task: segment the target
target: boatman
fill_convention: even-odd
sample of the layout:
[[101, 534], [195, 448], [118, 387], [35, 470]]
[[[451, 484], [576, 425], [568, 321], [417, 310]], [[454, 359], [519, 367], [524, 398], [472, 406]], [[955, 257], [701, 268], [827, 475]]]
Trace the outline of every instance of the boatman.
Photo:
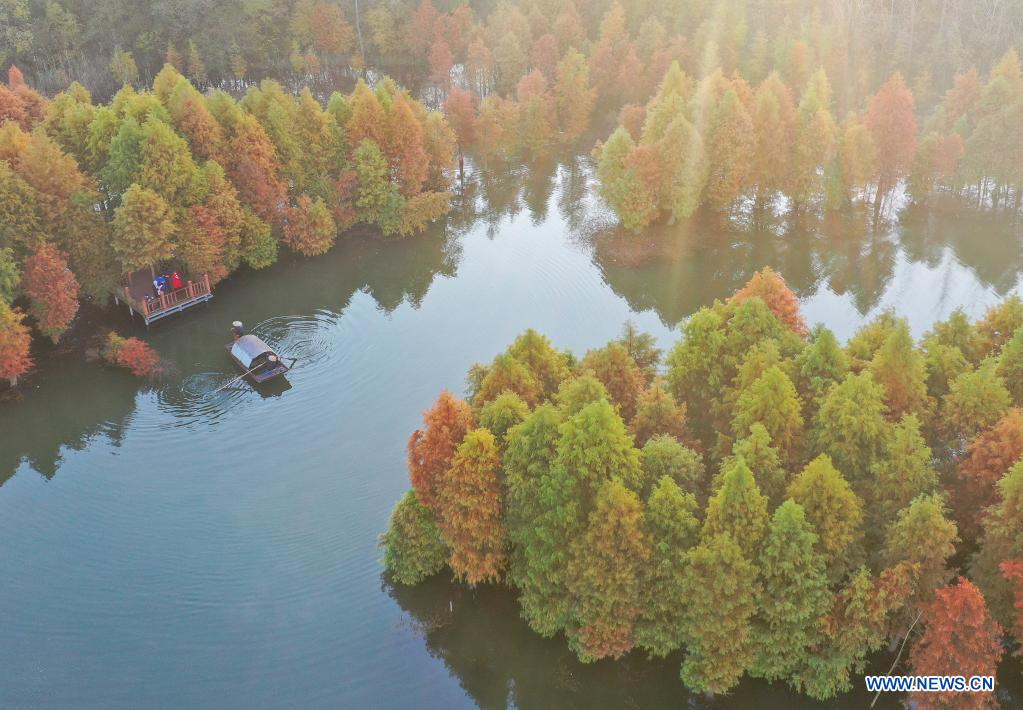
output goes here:
[[242, 321], [233, 321], [231, 329], [232, 336], [235, 341], [246, 334]]

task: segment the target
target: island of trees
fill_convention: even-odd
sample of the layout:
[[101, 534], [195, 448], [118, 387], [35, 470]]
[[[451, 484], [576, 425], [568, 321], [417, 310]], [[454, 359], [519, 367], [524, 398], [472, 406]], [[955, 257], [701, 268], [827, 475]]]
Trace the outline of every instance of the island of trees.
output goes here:
[[[411, 489], [397, 505], [381, 541], [387, 573], [395, 583], [413, 585], [443, 571], [465, 584], [503, 584], [516, 590], [523, 619], [541, 636], [562, 635], [583, 662], [641, 652], [658, 658], [680, 652], [682, 683], [697, 692], [726, 693], [745, 675], [786, 683], [820, 700], [848, 691], [873, 654], [909, 634], [908, 669], [919, 674], [994, 675], [1008, 639], [1023, 641], [1023, 301], [1011, 297], [974, 323], [958, 310], [915, 343], [906, 321], [886, 312], [862, 328], [843, 348], [826, 327], [807, 328], [795, 297], [778, 274], [764, 269], [730, 299], [701, 309], [684, 322], [682, 340], [663, 357], [651, 338], [627, 325], [621, 337], [578, 358], [528, 330], [490, 364], [469, 370], [467, 400], [443, 391], [407, 444]], [[938, 694], [918, 698], [921, 707], [938, 707], [952, 699]], [[981, 707], [991, 696], [974, 696]]]
[[78, 83], [48, 101], [27, 85], [17, 67], [10, 68], [8, 84], [0, 86], [0, 378], [13, 382], [31, 366], [29, 329], [21, 303], [40, 334], [56, 342], [72, 322], [83, 296], [103, 304], [117, 289], [123, 275], [174, 259], [195, 275], [207, 274], [214, 283], [242, 265], [259, 269], [275, 262], [280, 244], [304, 256], [326, 253], [340, 233], [361, 222], [386, 234], [410, 235], [447, 212], [450, 196], [447, 188], [454, 155], [454, 135], [441, 113], [431, 111], [387, 78], [372, 88], [360, 81], [349, 96], [335, 92], [324, 107], [307, 88], [296, 96], [269, 80], [250, 88], [239, 102], [222, 90], [203, 95], [169, 64], [155, 78], [151, 92], [124, 86], [107, 105], [94, 105], [88, 92]]

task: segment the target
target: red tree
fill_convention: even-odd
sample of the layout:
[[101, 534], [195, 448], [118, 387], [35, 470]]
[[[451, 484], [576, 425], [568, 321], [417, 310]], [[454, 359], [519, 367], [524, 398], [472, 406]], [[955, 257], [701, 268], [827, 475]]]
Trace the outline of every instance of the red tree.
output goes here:
[[[1002, 629], [990, 616], [983, 596], [973, 583], [961, 577], [956, 584], [937, 590], [934, 602], [923, 606], [925, 628], [911, 650], [910, 664], [914, 673], [920, 675], [994, 676], [1003, 653], [1000, 641]], [[936, 692], [910, 695], [911, 699], [923, 710], [930, 708], [982, 708], [997, 707], [998, 703], [993, 693], [968, 693]]]
[[6, 121], [12, 121], [18, 124], [27, 130], [29, 127], [28, 115], [23, 102], [17, 94], [2, 84], [0, 84], [0, 124]]
[[506, 563], [505, 532], [502, 520], [502, 493], [499, 479], [500, 463], [496, 440], [489, 430], [482, 428], [468, 432], [457, 449], [450, 466], [442, 475], [437, 488], [438, 521], [441, 533], [451, 550], [449, 565], [457, 577], [471, 584], [500, 580]]
[[305, 256], [313, 256], [326, 253], [334, 243], [337, 235], [337, 229], [332, 215], [322, 199], [318, 198], [314, 201], [307, 196], [303, 195], [298, 198], [296, 207], [289, 209], [284, 229], [284, 242], [293, 250]]
[[477, 117], [477, 111], [473, 94], [461, 88], [453, 88], [449, 93], [443, 107], [449, 122], [454, 130], [460, 147], [464, 148], [473, 144], [475, 140], [475, 133]]
[[437, 490], [440, 479], [448, 468], [456, 450], [469, 430], [475, 427], [475, 419], [468, 404], [445, 390], [441, 392], [436, 403], [422, 415], [425, 427], [412, 433], [407, 446], [410, 480], [418, 498], [423, 505], [436, 512], [438, 503]]
[[979, 531], [980, 524], [987, 508], [998, 501], [996, 482], [1023, 456], [1023, 410], [1015, 408], [1008, 411], [994, 426], [978, 435], [970, 442], [967, 457], [960, 465], [960, 474], [956, 494], [957, 517], [965, 531], [975, 533]]
[[1020, 647], [1023, 654], [1023, 560], [1007, 561], [1001, 563], [1000, 568], [1003, 574], [1013, 587], [1014, 593], [1014, 606], [1016, 611], [1013, 632]]
[[11, 308], [4, 300], [0, 298], [0, 379], [7, 380], [12, 386], [16, 384], [18, 378], [29, 370], [32, 366], [32, 360], [30, 356], [30, 348], [31, 338], [29, 329], [23, 322], [25, 316], [19, 309]]
[[158, 373], [161, 369], [159, 356], [146, 342], [134, 337], [124, 338], [111, 331], [103, 349], [103, 358], [112, 364], [127, 369], [136, 376], [150, 376]]
[[56, 343], [72, 321], [78, 310], [78, 301], [79, 283], [68, 267], [66, 255], [51, 244], [41, 243], [26, 260], [21, 282], [21, 288], [30, 301], [29, 312], [36, 320], [40, 332], [50, 338]]
[[800, 335], [804, 335], [808, 332], [806, 324], [800, 312], [799, 302], [796, 296], [787, 286], [782, 276], [769, 267], [765, 267], [762, 271], [756, 272], [747, 284], [732, 297], [732, 302], [738, 302], [746, 298], [755, 296], [761, 298], [772, 312], [789, 328]]
[[280, 167], [273, 144], [255, 117], [250, 115], [242, 115], [238, 121], [228, 150], [227, 171], [241, 198], [262, 220], [273, 223], [279, 223], [287, 207], [287, 186], [280, 177]]
[[443, 86], [447, 86], [450, 81], [450, 73], [454, 63], [453, 55], [449, 45], [445, 40], [438, 38], [431, 47], [429, 55], [429, 61], [431, 72], [430, 77], [432, 81]]
[[908, 172], [916, 150], [917, 127], [915, 117], [913, 95], [900, 73], [895, 73], [870, 100], [865, 122], [872, 135], [877, 151], [876, 171], [877, 189], [874, 208], [879, 208], [884, 198]]

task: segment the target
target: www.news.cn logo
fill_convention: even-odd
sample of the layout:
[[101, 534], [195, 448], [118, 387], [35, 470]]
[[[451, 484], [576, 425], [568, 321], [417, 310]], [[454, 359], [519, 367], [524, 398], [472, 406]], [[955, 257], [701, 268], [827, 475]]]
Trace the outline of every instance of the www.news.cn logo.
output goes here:
[[994, 676], [939, 676], [865, 676], [866, 685], [868, 692], [994, 692]]

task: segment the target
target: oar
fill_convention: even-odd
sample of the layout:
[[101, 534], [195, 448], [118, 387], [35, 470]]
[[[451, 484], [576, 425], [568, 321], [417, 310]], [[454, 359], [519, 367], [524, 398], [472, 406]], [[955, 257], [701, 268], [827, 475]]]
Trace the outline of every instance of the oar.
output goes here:
[[232, 385], [238, 382], [244, 378], [267, 364], [267, 362], [265, 361], [247, 371], [210, 393], [210, 395], [215, 394]]

